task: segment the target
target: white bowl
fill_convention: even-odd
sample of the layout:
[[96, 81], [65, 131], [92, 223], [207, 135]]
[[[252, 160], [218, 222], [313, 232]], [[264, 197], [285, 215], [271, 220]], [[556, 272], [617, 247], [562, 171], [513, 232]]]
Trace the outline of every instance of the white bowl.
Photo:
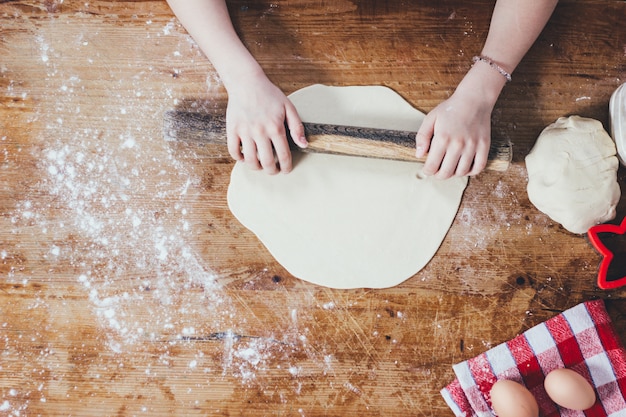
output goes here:
[[610, 132], [613, 139], [616, 145], [618, 157], [620, 161], [623, 165], [626, 165], [626, 83], [623, 83], [612, 95], [609, 104]]

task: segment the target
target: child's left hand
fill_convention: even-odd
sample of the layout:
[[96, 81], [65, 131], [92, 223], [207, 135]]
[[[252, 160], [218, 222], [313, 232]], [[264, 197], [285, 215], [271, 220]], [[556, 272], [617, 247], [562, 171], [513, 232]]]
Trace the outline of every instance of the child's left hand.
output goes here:
[[477, 175], [484, 169], [488, 161], [491, 138], [491, 113], [506, 79], [485, 64], [470, 70], [450, 98], [441, 103], [426, 116], [416, 136], [416, 157], [422, 157], [428, 154], [423, 170], [424, 175], [433, 176], [439, 179], [445, 179], [455, 176]]
[[417, 134], [416, 141], [416, 156], [421, 157], [428, 153], [427, 159], [422, 172], [429, 176], [433, 175], [440, 179], [445, 179], [455, 176], [475, 175], [481, 172], [486, 166], [490, 143], [490, 124], [491, 108], [481, 106], [466, 97], [456, 93], [447, 100], [441, 103], [426, 116]]

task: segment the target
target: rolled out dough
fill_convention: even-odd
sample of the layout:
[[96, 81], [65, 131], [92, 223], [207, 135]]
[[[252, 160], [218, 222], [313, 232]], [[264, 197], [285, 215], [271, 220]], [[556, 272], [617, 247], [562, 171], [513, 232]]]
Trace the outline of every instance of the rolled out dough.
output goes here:
[[[228, 191], [229, 208], [242, 224], [255, 233], [280, 264], [296, 277], [320, 285], [335, 288], [383, 288], [397, 285], [422, 269], [436, 253], [456, 215], [468, 178], [456, 178], [444, 181], [419, 178], [420, 164], [331, 155], [295, 153], [293, 170], [290, 174], [272, 176], [248, 169], [243, 163], [235, 163]], [[417, 131], [424, 116], [389, 88], [376, 86], [333, 87], [314, 85], [295, 92], [290, 96], [303, 121]]]
[[528, 176], [527, 192], [530, 200], [537, 208], [570, 232], [579, 234], [586, 233], [590, 227], [613, 219], [616, 214], [615, 209], [621, 194], [617, 178], [618, 162], [615, 145], [599, 121], [578, 116], [560, 118], [542, 131], [530, 153], [525, 157]]

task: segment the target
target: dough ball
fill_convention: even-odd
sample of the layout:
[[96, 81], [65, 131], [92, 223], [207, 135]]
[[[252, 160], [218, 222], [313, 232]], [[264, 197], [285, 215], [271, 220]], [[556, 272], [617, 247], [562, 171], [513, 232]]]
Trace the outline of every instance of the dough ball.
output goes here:
[[528, 173], [528, 183], [527, 190], [530, 201], [542, 212], [571, 232], [579, 234], [586, 233], [591, 226], [611, 220], [616, 216], [615, 208], [620, 198], [620, 189], [617, 179], [618, 162], [615, 145], [599, 121], [578, 116], [562, 117], [544, 129], [532, 150], [526, 157], [526, 165]]

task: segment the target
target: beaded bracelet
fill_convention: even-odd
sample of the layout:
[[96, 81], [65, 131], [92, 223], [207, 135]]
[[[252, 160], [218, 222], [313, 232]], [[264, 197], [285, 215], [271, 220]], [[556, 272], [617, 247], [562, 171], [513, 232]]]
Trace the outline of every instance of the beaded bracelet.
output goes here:
[[504, 69], [499, 65], [491, 59], [485, 56], [474, 56], [472, 60], [474, 64], [475, 63], [480, 61], [486, 63], [492, 68], [499, 72], [501, 75], [505, 77], [507, 82], [510, 82], [512, 79], [511, 74]]

